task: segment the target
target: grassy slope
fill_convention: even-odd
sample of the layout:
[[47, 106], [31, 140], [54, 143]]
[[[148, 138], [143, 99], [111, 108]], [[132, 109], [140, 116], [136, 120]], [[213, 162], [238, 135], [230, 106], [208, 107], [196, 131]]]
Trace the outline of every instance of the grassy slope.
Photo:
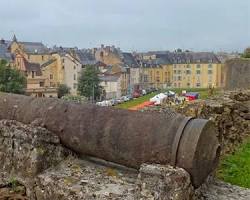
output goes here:
[[243, 144], [235, 154], [226, 156], [223, 158], [220, 164], [219, 169], [217, 173], [218, 178], [230, 183], [236, 185], [243, 187], [250, 188], [250, 139], [245, 143]]
[[[127, 109], [140, 104], [146, 101], [150, 101], [148, 100], [157, 94], [161, 92], [155, 92], [151, 94], [149, 94], [144, 96], [127, 102], [120, 104], [116, 106], [118, 108]], [[201, 100], [202, 99], [206, 99], [208, 96], [208, 89], [200, 88], [190, 89], [180, 88], [175, 88], [177, 89], [171, 88], [173, 89], [168, 89], [175, 92], [179, 94], [183, 91], [181, 90], [186, 90], [188, 92], [199, 92]]]
[[136, 99], [131, 100], [127, 102], [125, 102], [116, 106], [118, 108], [127, 109], [140, 104], [146, 101], [150, 101], [148, 100], [157, 94], [159, 93], [157, 92], [153, 92], [155, 93], [148, 94], [144, 96], [140, 97]]

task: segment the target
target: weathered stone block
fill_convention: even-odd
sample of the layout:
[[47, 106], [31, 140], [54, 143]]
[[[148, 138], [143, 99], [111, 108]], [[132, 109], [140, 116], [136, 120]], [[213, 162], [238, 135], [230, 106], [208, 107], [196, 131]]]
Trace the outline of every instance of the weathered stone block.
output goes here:
[[184, 170], [179, 168], [174, 168], [171, 166], [155, 165], [151, 165], [143, 164], [140, 169], [140, 172], [138, 178], [139, 194], [140, 192], [140, 199], [166, 200], [189, 200], [193, 198], [194, 190], [191, 184], [190, 177], [188, 173]]
[[66, 157], [71, 152], [61, 146], [58, 137], [54, 135], [45, 129], [44, 128], [28, 126], [21, 123], [15, 121], [11, 121], [1, 120], [0, 123], [0, 169], [2, 173], [5, 172], [11, 176], [28, 178], [26, 177], [33, 177], [50, 167], [55, 165]]

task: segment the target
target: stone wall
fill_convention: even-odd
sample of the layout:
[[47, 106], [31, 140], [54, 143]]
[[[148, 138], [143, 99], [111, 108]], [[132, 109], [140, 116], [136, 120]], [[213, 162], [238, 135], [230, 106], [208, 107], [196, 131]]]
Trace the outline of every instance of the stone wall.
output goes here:
[[238, 88], [247, 89], [249, 89], [250, 87], [250, 59], [231, 59], [233, 60], [229, 60], [225, 63], [224, 70], [224, 75], [223, 80], [225, 88], [226, 89], [230, 90]]
[[202, 100], [196, 101], [185, 106], [176, 108], [177, 112], [184, 114], [188, 116], [198, 117], [213, 120], [218, 130], [219, 135], [218, 136], [222, 145], [223, 153], [230, 153], [234, 152], [238, 145], [242, 143], [244, 140], [250, 136], [250, 90], [245, 90], [243, 91], [232, 91], [226, 92], [222, 94], [211, 98], [207, 100]]

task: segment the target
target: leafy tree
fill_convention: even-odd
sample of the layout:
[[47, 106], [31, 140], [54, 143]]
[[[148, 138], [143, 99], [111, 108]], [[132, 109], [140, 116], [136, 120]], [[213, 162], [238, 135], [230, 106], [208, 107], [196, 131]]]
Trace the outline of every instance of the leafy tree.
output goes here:
[[7, 64], [7, 62], [3, 60], [1, 60], [0, 63], [0, 91], [3, 92], [20, 94], [24, 94], [25, 93], [26, 83], [26, 77], [21, 73], [18, 70], [10, 68]]
[[60, 98], [70, 93], [70, 88], [66, 85], [64, 84], [60, 84], [58, 88], [58, 92], [57, 90], [58, 94], [59, 99]]
[[94, 66], [86, 66], [86, 68], [82, 71], [78, 81], [78, 90], [80, 94], [81, 95], [87, 97], [89, 100], [91, 97], [95, 100], [100, 97], [102, 89], [102, 88], [100, 85], [100, 80], [98, 76], [99, 72], [100, 71], [96, 69], [98, 68]]
[[250, 47], [248, 48], [244, 51], [243, 57], [246, 58], [250, 58]]

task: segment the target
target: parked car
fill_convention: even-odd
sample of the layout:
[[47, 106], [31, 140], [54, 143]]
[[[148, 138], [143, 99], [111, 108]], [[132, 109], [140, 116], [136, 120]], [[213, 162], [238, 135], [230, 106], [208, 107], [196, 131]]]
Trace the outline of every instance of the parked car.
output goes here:
[[146, 95], [147, 93], [147, 92], [144, 88], [142, 91], [142, 95]]
[[130, 100], [134, 99], [133, 98], [133, 97], [134, 96], [130, 95], [125, 96]]
[[129, 101], [131, 99], [127, 96], [122, 96], [121, 99], [125, 102]]
[[107, 100], [105, 100], [101, 102], [97, 102], [96, 105], [104, 107], [107, 106], [112, 106], [111, 102]]
[[124, 102], [124, 101], [123, 97], [116, 99], [117, 103], [119, 104]]
[[108, 101], [112, 104], [110, 105], [114, 106], [118, 104], [118, 103], [116, 99], [112, 99]]

